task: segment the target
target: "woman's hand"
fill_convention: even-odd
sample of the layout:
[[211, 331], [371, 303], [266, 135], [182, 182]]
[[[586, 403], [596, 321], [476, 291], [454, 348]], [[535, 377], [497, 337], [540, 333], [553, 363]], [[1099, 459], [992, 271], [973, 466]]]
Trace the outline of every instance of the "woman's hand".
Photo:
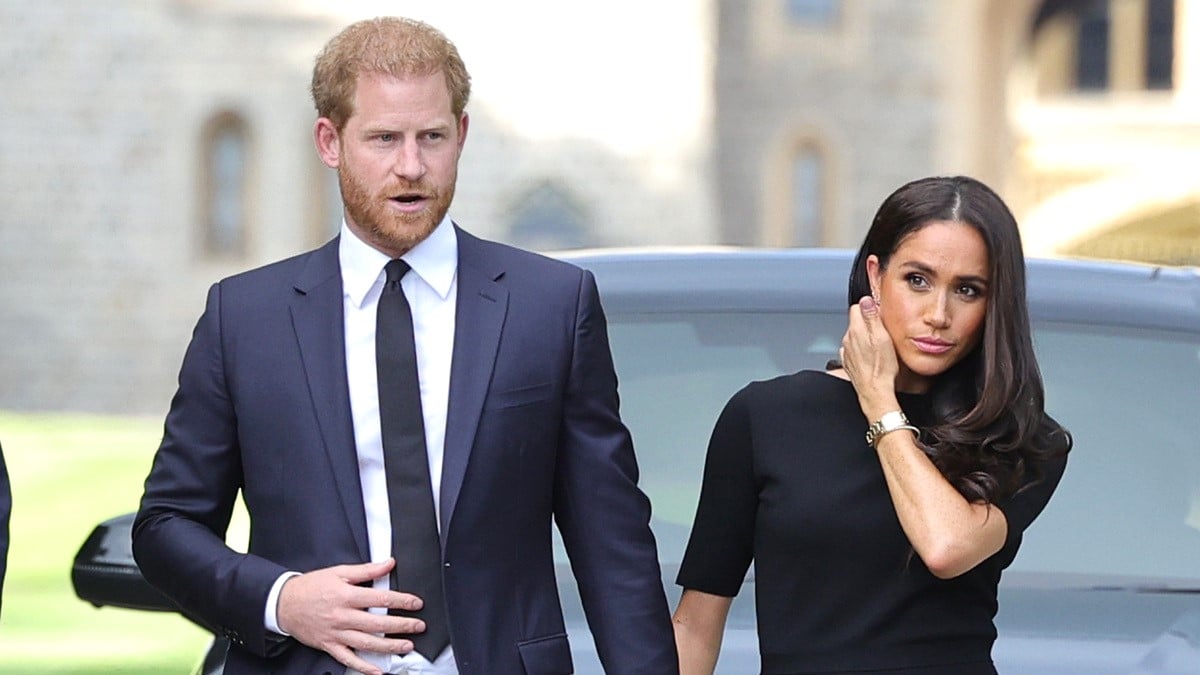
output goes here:
[[[905, 432], [886, 434], [877, 441], [876, 449], [892, 501], [902, 528], [917, 554], [933, 574], [940, 578], [953, 578], [966, 572], [1001, 549], [1007, 537], [1007, 521], [1002, 512], [994, 506], [969, 502], [957, 492], [920, 448], [914, 435]], [[871, 423], [887, 412], [901, 409], [894, 389], [899, 368], [895, 347], [880, 318], [878, 305], [871, 297], [865, 297], [849, 311], [849, 327], [843, 339], [841, 353], [843, 365], [856, 391], [865, 416]]]
[[843, 337], [840, 352], [841, 362], [857, 393], [864, 414], [868, 420], [876, 420], [885, 413], [900, 409], [894, 390], [899, 368], [895, 347], [880, 318], [878, 304], [868, 295], [849, 308], [849, 326]]

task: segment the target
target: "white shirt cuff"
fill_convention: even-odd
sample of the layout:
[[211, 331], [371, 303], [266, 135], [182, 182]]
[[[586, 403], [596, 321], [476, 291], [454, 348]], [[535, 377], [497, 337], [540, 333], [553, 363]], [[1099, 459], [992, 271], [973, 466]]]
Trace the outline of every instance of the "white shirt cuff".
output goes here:
[[277, 615], [279, 596], [284, 582], [293, 577], [301, 575], [297, 572], [285, 572], [276, 581], [273, 585], [267, 598], [264, 616], [264, 625], [267, 630], [285, 636], [291, 636], [279, 627]]

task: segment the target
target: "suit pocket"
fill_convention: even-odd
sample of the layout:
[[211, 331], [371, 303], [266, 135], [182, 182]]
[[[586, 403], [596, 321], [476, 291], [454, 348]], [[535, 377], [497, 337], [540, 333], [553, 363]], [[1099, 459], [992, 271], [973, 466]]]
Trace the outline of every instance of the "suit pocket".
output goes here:
[[556, 635], [519, 642], [517, 646], [527, 675], [570, 675], [573, 671], [573, 665], [568, 640], [565, 634]]
[[495, 409], [512, 408], [548, 400], [553, 392], [553, 386], [550, 382], [536, 385], [526, 386], [489, 393], [484, 405], [485, 409]]

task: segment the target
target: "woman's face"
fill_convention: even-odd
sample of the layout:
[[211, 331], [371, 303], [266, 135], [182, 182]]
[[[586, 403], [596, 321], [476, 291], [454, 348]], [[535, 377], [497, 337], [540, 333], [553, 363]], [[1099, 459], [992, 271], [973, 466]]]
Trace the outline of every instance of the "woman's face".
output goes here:
[[879, 302], [881, 320], [895, 347], [900, 367], [896, 385], [899, 391], [922, 393], [929, 389], [934, 379], [968, 355], [980, 341], [986, 312], [990, 274], [989, 254], [985, 241], [974, 227], [960, 222], [932, 221], [903, 238], [884, 269], [875, 255], [867, 257], [867, 270], [873, 293]]

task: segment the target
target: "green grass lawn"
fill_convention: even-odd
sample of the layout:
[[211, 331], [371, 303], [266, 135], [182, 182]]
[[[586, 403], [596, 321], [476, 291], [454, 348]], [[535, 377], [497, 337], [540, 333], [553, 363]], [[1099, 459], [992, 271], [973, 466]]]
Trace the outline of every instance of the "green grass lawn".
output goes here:
[[203, 630], [174, 614], [93, 607], [75, 597], [69, 577], [74, 554], [97, 522], [136, 509], [144, 479], [161, 435], [161, 419], [0, 412], [0, 437], [12, 484], [14, 505], [0, 629], [0, 672], [6, 675], [124, 673], [143, 675], [188, 674], [201, 657], [209, 636]]

